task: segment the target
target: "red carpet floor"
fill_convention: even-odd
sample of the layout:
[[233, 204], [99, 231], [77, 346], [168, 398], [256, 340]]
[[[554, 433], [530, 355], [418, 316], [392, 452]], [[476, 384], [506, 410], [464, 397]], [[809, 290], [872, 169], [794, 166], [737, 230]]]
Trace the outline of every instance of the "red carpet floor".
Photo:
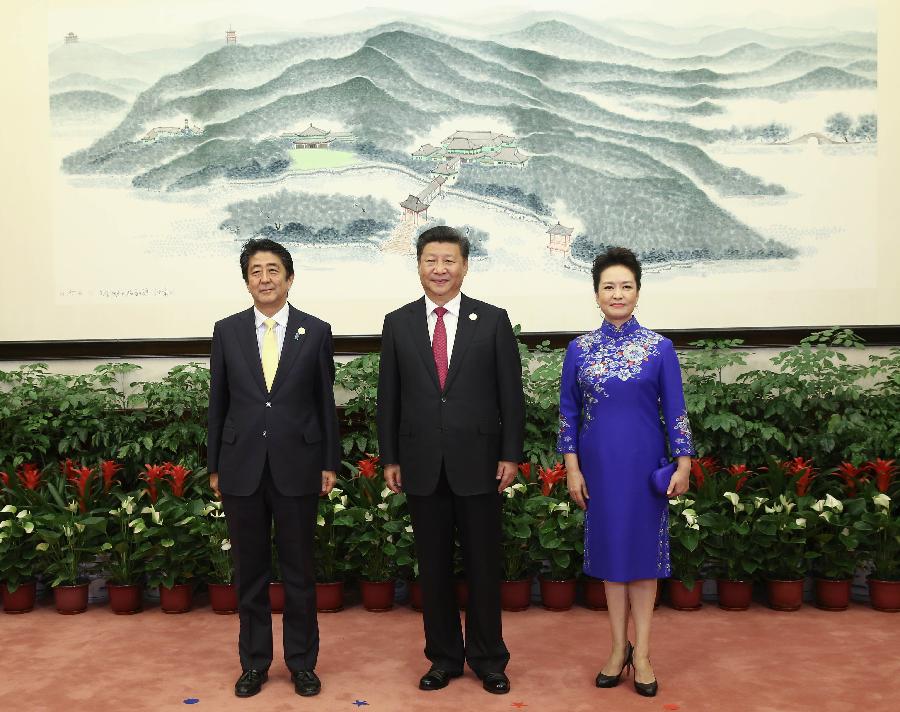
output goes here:
[[369, 613], [356, 605], [340, 613], [319, 615], [322, 641], [318, 672], [323, 681], [323, 693], [314, 699], [296, 696], [280, 656], [280, 617], [276, 615], [276, 660], [261, 694], [245, 701], [233, 697], [232, 686], [240, 671], [236, 655], [237, 616], [215, 616], [207, 606], [182, 615], [164, 615], [154, 606], [135, 616], [116, 616], [100, 604], [77, 616], [61, 616], [46, 601], [26, 615], [0, 615], [0, 709], [4, 712], [106, 710], [295, 710], [397, 712], [437, 712], [502, 711], [549, 712], [654, 710], [783, 712], [793, 710], [891, 712], [900, 711], [900, 614], [879, 613], [857, 603], [844, 613], [827, 613], [808, 606], [795, 613], [778, 613], [756, 604], [748, 612], [725, 612], [708, 603], [698, 612], [675, 612], [664, 605], [656, 613], [653, 660], [661, 691], [654, 699], [640, 698], [629, 681], [612, 690], [595, 689], [593, 679], [606, 654], [609, 637], [604, 613], [578, 607], [562, 614], [537, 609], [504, 615], [505, 638], [513, 656], [508, 670], [514, 687], [508, 696], [489, 696], [471, 672], [438, 692], [418, 692], [416, 682], [425, 669], [420, 615], [404, 606], [386, 613]]

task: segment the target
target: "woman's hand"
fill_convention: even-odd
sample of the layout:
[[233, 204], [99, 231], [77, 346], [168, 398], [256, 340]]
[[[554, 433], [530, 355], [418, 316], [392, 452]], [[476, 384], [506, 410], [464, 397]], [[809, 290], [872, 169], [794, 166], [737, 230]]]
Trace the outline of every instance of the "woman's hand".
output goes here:
[[571, 498], [582, 510], [586, 510], [589, 497], [584, 477], [579, 469], [567, 469], [566, 478], [568, 491]]
[[670, 480], [669, 486], [667, 490], [666, 496], [670, 498], [677, 497], [687, 492], [689, 486], [690, 464], [690, 457], [679, 456], [677, 467]]

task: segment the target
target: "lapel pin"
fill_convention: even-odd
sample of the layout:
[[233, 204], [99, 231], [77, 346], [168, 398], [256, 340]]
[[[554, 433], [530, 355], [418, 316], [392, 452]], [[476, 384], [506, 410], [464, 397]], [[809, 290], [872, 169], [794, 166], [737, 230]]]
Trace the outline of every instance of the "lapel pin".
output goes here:
[[304, 327], [299, 327], [294, 337], [295, 341], [299, 340], [300, 337], [306, 333], [306, 331]]
[[470, 313], [468, 318], [473, 321], [477, 320], [478, 316], [476, 313], [472, 312], [473, 313]]

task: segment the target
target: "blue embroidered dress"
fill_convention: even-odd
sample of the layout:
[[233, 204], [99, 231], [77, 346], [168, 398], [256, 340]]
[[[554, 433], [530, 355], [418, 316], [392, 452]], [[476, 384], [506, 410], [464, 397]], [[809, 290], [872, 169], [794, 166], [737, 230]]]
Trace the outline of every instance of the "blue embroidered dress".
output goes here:
[[666, 455], [666, 437], [670, 456], [693, 455], [693, 444], [685, 405], [680, 368], [672, 341], [642, 326], [633, 317], [619, 328], [605, 321], [599, 329], [570, 341], [564, 360], [561, 383], [558, 452], [577, 453], [589, 496], [585, 522], [584, 571], [593, 577], [619, 582], [670, 576], [667, 499], [651, 490], [650, 475]]

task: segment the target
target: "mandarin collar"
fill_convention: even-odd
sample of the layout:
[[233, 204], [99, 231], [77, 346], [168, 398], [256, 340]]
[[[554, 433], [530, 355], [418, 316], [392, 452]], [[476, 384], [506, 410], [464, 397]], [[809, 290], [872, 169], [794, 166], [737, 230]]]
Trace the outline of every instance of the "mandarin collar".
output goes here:
[[617, 327], [605, 319], [600, 327], [600, 331], [607, 336], [616, 339], [620, 339], [635, 332], [641, 326], [633, 315], [626, 322], [619, 327]]

